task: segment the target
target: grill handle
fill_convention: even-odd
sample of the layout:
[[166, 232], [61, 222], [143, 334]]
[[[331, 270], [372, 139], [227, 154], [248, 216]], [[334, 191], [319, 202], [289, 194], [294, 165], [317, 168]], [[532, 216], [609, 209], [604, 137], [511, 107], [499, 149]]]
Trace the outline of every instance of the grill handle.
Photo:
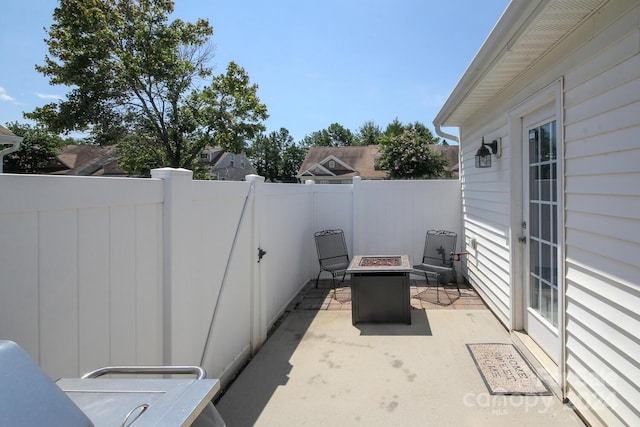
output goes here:
[[206, 379], [206, 370], [198, 366], [110, 366], [108, 367], [103, 367], [87, 373], [80, 378], [84, 379], [95, 378], [109, 374], [161, 374], [165, 375], [178, 374], [190, 374], [195, 375], [197, 379]]

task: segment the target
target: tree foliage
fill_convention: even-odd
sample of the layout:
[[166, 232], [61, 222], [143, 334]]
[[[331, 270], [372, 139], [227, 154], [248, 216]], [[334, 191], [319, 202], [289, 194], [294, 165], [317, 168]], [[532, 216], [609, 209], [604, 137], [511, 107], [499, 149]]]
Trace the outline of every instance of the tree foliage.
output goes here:
[[363, 146], [370, 145], [378, 145], [380, 142], [380, 138], [383, 134], [381, 128], [372, 121], [367, 121], [359, 128], [356, 134], [355, 138], [356, 142], [354, 145], [359, 145]]
[[323, 130], [314, 132], [303, 139], [301, 145], [305, 147], [322, 146], [329, 146], [338, 147], [352, 145], [380, 145], [381, 154], [376, 167], [388, 170], [391, 179], [427, 179], [448, 177], [448, 173], [445, 168], [448, 164], [448, 159], [445, 154], [431, 148], [432, 146], [440, 143], [440, 139], [434, 136], [424, 124], [418, 121], [404, 125], [397, 117], [388, 124], [384, 131], [372, 121], [365, 122], [355, 134], [336, 123]]
[[291, 182], [289, 183], [297, 182], [297, 174], [305, 158], [307, 151], [306, 149], [296, 144], [293, 144], [286, 147], [282, 155], [281, 168], [281, 174], [280, 178], [282, 182]]
[[421, 129], [408, 128], [398, 135], [388, 133], [381, 137], [381, 155], [379, 161], [380, 168], [389, 170], [390, 179], [430, 179], [443, 177], [448, 161], [444, 154], [431, 149], [430, 146], [434, 145], [434, 139], [429, 130], [425, 128], [426, 132]]
[[280, 164], [284, 147], [293, 143], [293, 139], [286, 129], [282, 128], [277, 132], [272, 132], [268, 135], [259, 135], [252, 144], [248, 151], [248, 155], [258, 175], [264, 176], [266, 181], [275, 182], [279, 180], [280, 172]]
[[387, 136], [393, 137], [394, 136], [398, 136], [402, 135], [405, 130], [406, 130], [405, 127], [400, 120], [396, 117], [392, 122], [388, 124], [385, 130], [384, 134]]
[[[196, 168], [201, 150], [207, 145], [217, 145], [228, 151], [238, 153], [244, 149], [245, 142], [266, 129], [262, 123], [268, 116], [266, 107], [257, 96], [257, 85], [251, 83], [244, 69], [232, 62], [224, 74], [212, 77], [210, 40], [213, 30], [205, 18], [190, 24], [178, 19], [168, 22], [174, 7], [172, 0], [61, 0], [53, 15], [54, 23], [48, 30], [48, 53], [44, 64], [35, 68], [49, 78], [52, 85], [65, 85], [72, 88], [65, 100], [38, 108], [26, 116], [47, 124], [54, 132], [90, 131], [95, 141], [105, 145], [126, 140], [121, 150], [126, 159], [123, 164], [139, 170], [142, 161], [152, 161], [145, 168], [163, 166]], [[210, 79], [209, 85], [201, 86], [205, 79]]]
[[276, 132], [272, 132], [268, 135], [259, 135], [248, 150], [248, 155], [252, 162], [257, 174], [264, 176], [266, 181], [277, 182], [296, 182], [296, 176], [299, 168], [304, 158], [306, 151], [294, 143], [294, 141], [287, 129], [283, 128]]
[[40, 173], [54, 162], [61, 148], [65, 145], [65, 141], [57, 135], [50, 132], [42, 125], [19, 124], [18, 122], [7, 123], [7, 128], [17, 136], [22, 137], [23, 140], [18, 151], [8, 154], [5, 159], [4, 171], [15, 173]]
[[353, 133], [348, 129], [337, 123], [333, 123], [326, 129], [314, 132], [307, 136], [301, 141], [301, 145], [305, 147], [323, 146], [330, 147], [340, 147], [353, 145], [355, 139]]

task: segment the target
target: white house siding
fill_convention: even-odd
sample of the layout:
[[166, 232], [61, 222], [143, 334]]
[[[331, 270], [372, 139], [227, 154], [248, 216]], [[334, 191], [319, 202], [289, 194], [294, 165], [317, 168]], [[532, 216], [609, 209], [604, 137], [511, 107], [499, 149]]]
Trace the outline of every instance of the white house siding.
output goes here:
[[[463, 228], [464, 242], [463, 248], [469, 252], [465, 273], [468, 279], [507, 328], [510, 324], [510, 266], [511, 262], [510, 247], [510, 233], [511, 191], [509, 165], [510, 150], [508, 144], [506, 118], [502, 118], [504, 125], [500, 125], [499, 120], [493, 120], [488, 128], [493, 130], [484, 134], [478, 129], [474, 129], [468, 134], [463, 135], [463, 139], [468, 142], [461, 151]], [[503, 153], [500, 159], [493, 158], [493, 167], [484, 169], [475, 169], [475, 153], [480, 146], [483, 135], [486, 143], [502, 138]]]
[[[490, 108], [483, 109], [461, 127], [463, 211], [463, 226], [467, 248], [471, 252], [467, 266], [469, 279], [500, 319], [510, 328], [510, 282], [518, 280], [518, 272], [508, 265], [519, 251], [509, 247], [520, 231], [515, 220], [521, 201], [517, 184], [509, 185], [510, 168], [520, 168], [519, 151], [511, 148], [507, 113], [555, 82], [562, 81], [563, 110], [564, 170], [565, 330], [566, 396], [591, 425], [640, 425], [640, 339], [637, 332], [640, 328], [640, 262], [640, 67], [640, 1], [619, 0], [609, 2], [492, 100]], [[483, 135], [487, 143], [502, 136], [503, 154], [490, 169], [475, 169], [474, 156]], [[477, 250], [471, 247], [472, 238], [477, 241]]]
[[589, 44], [600, 47], [597, 52], [565, 75], [565, 187], [566, 227], [566, 333], [567, 395], [592, 424], [621, 425], [640, 425], [640, 419], [640, 363], [640, 340], [637, 333], [640, 328], [640, 270], [639, 266], [640, 238], [640, 5], [598, 34]]

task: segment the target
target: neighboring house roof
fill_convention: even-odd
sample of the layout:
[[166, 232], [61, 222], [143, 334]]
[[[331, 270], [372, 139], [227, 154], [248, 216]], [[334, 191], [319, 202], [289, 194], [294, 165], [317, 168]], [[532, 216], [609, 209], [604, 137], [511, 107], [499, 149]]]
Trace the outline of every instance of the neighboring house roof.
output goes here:
[[[14, 134], [8, 129], [0, 125], [0, 173], [3, 173], [3, 168], [4, 156], [13, 152], [19, 150], [21, 142], [23, 141], [23, 137], [19, 137]], [[6, 144], [12, 145], [9, 147], [2, 147]]]
[[447, 171], [456, 174], [459, 172], [459, 146], [455, 145], [430, 145], [430, 149], [439, 153], [444, 153], [448, 160], [448, 164], [445, 168]]
[[10, 130], [5, 127], [1, 125], [0, 126], [0, 135], [11, 136], [15, 137], [16, 135], [11, 132]]
[[[326, 179], [349, 178], [360, 176], [364, 179], [384, 179], [388, 177], [388, 170], [376, 169], [376, 164], [380, 156], [380, 145], [371, 145], [367, 146], [335, 147], [314, 147], [310, 148], [296, 178], [313, 177], [322, 177]], [[446, 153], [449, 163], [446, 171], [458, 173], [458, 158], [459, 146], [430, 145], [430, 149], [440, 153]]]
[[311, 147], [308, 151], [306, 156], [299, 170], [297, 177], [300, 178], [314, 176], [328, 178], [332, 177], [349, 178], [356, 176], [360, 176], [364, 179], [385, 179], [389, 173], [385, 170], [376, 169], [375, 166], [379, 157], [379, 145], [371, 145], [367, 146], [331, 147]]
[[503, 91], [507, 90], [511, 83], [539, 61], [551, 48], [570, 34], [572, 30], [588, 16], [603, 4], [607, 0], [527, 0], [529, 1], [512, 1], [452, 92], [433, 122], [438, 135], [450, 137], [440, 130], [441, 126], [458, 127]]
[[243, 181], [247, 175], [255, 174], [256, 172], [252, 164], [244, 153], [236, 154], [226, 152], [219, 147], [206, 147], [202, 153], [201, 161], [210, 165], [210, 172], [213, 177], [220, 180]]
[[117, 156], [115, 146], [72, 145], [66, 145], [57, 156], [59, 165], [52, 174], [65, 175], [93, 176], [110, 175], [124, 175], [123, 171], [117, 167]]

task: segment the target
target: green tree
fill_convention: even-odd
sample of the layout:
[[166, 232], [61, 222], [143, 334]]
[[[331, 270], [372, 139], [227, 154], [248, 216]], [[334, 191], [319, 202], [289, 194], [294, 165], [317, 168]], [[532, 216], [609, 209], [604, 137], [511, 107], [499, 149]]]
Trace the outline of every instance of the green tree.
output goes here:
[[327, 130], [321, 130], [319, 131], [315, 131], [310, 134], [305, 136], [300, 142], [301, 145], [308, 148], [312, 147], [331, 146], [331, 143]]
[[384, 135], [387, 136], [400, 136], [406, 130], [404, 125], [399, 121], [397, 117], [392, 121], [392, 122], [388, 124], [385, 130]]
[[437, 144], [440, 142], [439, 138], [434, 137], [433, 133], [422, 123], [418, 121], [404, 126], [405, 130], [414, 132], [417, 138], [419, 138], [428, 141], [429, 144]]
[[337, 123], [332, 123], [327, 129], [331, 142], [331, 146], [339, 147], [352, 145], [354, 141], [354, 136], [352, 132], [348, 129]]
[[145, 140], [143, 135], [136, 135], [132, 134], [124, 137], [117, 146], [118, 160], [118, 165], [120, 169], [133, 176], [150, 176], [150, 171], [157, 165], [167, 164], [165, 154], [161, 148], [151, 140]]
[[381, 168], [389, 170], [390, 179], [427, 179], [440, 178], [445, 175], [445, 167], [448, 162], [447, 158], [442, 154], [430, 149], [430, 146], [434, 145], [432, 140], [428, 139], [415, 130], [405, 130], [399, 135], [385, 135], [381, 137], [381, 144], [379, 164]]
[[296, 176], [306, 154], [306, 150], [294, 143], [293, 137], [289, 133], [287, 129], [283, 128], [276, 132], [272, 132], [268, 135], [259, 135], [248, 150], [248, 155], [251, 160], [254, 167], [259, 175], [264, 176], [266, 181], [277, 182], [297, 182]]
[[381, 128], [372, 121], [367, 121], [360, 127], [356, 133], [354, 145], [375, 145], [379, 144], [379, 140], [383, 133], [382, 132]]
[[[174, 4], [169, 0], [61, 0], [53, 15], [54, 24], [48, 29], [48, 52], [44, 64], [35, 68], [49, 78], [52, 85], [65, 85], [72, 88], [65, 100], [40, 107], [25, 116], [47, 124], [53, 132], [90, 131], [94, 141], [104, 144], [126, 141], [121, 150], [128, 159], [124, 164], [139, 165], [143, 161], [153, 161], [146, 168], [165, 166], [197, 169], [200, 152], [207, 145], [217, 145], [236, 154], [244, 149], [245, 141], [252, 138], [265, 129], [262, 123], [268, 116], [266, 107], [257, 96], [257, 85], [250, 84], [247, 73], [235, 63], [230, 63], [225, 74], [213, 77], [209, 63], [211, 56], [209, 41], [213, 31], [207, 20], [201, 19], [191, 24], [178, 19], [168, 22], [168, 16], [173, 12]], [[210, 78], [210, 84], [202, 87], [202, 82]]]
[[280, 178], [282, 182], [298, 182], [296, 177], [306, 155], [307, 150], [296, 144], [291, 144], [285, 148], [282, 157]]
[[293, 143], [293, 139], [286, 128], [282, 128], [276, 132], [272, 132], [268, 135], [259, 135], [250, 147], [248, 151], [248, 155], [258, 175], [264, 176], [266, 181], [277, 182], [280, 178], [280, 166], [282, 159], [282, 152], [286, 146]]
[[348, 129], [337, 123], [333, 123], [326, 129], [314, 132], [309, 135], [305, 136], [301, 142], [301, 145], [305, 147], [323, 146], [330, 147], [340, 147], [353, 145], [355, 138], [352, 132]]
[[18, 151], [8, 154], [5, 159], [4, 171], [15, 173], [40, 173], [54, 162], [59, 151], [65, 145], [65, 141], [59, 136], [50, 132], [42, 125], [19, 124], [18, 122], [7, 123], [6, 127], [17, 136], [24, 138]]

